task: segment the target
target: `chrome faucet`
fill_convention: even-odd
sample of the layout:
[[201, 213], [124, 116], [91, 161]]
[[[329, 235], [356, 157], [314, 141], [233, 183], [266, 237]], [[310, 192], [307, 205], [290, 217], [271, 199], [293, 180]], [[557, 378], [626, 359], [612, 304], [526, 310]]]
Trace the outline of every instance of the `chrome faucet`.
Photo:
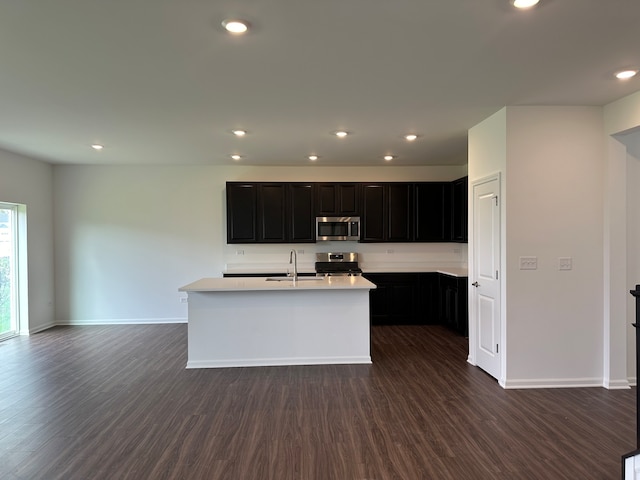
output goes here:
[[297, 253], [295, 249], [292, 249], [290, 252], [289, 264], [293, 263], [294, 267], [293, 274], [293, 281], [297, 281], [298, 277], [297, 264]]

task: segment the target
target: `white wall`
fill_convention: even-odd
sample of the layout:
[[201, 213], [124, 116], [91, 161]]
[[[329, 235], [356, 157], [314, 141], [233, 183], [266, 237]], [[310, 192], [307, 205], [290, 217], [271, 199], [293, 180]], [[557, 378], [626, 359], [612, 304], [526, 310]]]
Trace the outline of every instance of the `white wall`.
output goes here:
[[505, 172], [507, 165], [507, 136], [507, 108], [503, 108], [469, 130], [468, 175], [470, 184], [474, 181], [499, 172]]
[[21, 325], [21, 331], [32, 333], [52, 326], [54, 322], [54, 268], [53, 251], [52, 166], [42, 162], [19, 155], [0, 150], [0, 201], [26, 205], [27, 225], [27, 263], [28, 279], [27, 283], [28, 307], [26, 312], [21, 312], [22, 322], [28, 325]]
[[[602, 109], [597, 107], [507, 107], [507, 229], [506, 240], [508, 247], [506, 273], [507, 278], [508, 370], [507, 386], [548, 385], [598, 385], [602, 383], [603, 357], [602, 339], [603, 243], [603, 189], [604, 153]], [[538, 256], [538, 270], [519, 270], [519, 256]], [[558, 257], [573, 257], [573, 270], [559, 271]]]
[[222, 261], [222, 251], [216, 247], [223, 237], [221, 202], [222, 181], [206, 167], [134, 167], [56, 166], [54, 172], [56, 231], [56, 319], [58, 323], [149, 322], [178, 321], [186, 318], [186, 305], [179, 302], [177, 288], [199, 277], [215, 275]]
[[[466, 167], [382, 167], [378, 168], [292, 167], [223, 167], [205, 166], [183, 167], [159, 166], [55, 166], [53, 177], [55, 196], [56, 319], [60, 323], [174, 322], [186, 320], [186, 304], [180, 302], [179, 287], [201, 277], [220, 276], [230, 263], [286, 262], [291, 245], [226, 246], [225, 181], [409, 181], [452, 180], [466, 174]], [[424, 244], [425, 256], [466, 259], [466, 247], [438, 244], [432, 246]], [[310, 253], [326, 246], [303, 244], [302, 264], [313, 264]], [[394, 245], [393, 258], [401, 260], [404, 251], [415, 247], [408, 244]], [[366, 249], [370, 255], [380, 253], [384, 247], [358, 245], [358, 251]], [[244, 250], [244, 256], [236, 256], [236, 250]]]
[[640, 204], [640, 158], [628, 154], [627, 161], [627, 233], [627, 279], [625, 292], [627, 300], [627, 316], [626, 320], [627, 347], [628, 355], [626, 360], [629, 379], [632, 383], [637, 383], [637, 378], [635, 358], [635, 330], [632, 324], [636, 322], [636, 302], [633, 296], [628, 294], [628, 290], [635, 289], [635, 285], [640, 285], [640, 208], [637, 208]]
[[609, 104], [604, 107], [604, 130], [607, 135], [614, 135], [629, 131], [640, 127], [640, 90], [636, 93], [629, 95]]
[[[611, 246], [606, 252], [608, 262], [604, 268], [608, 270], [609, 284], [610, 308], [604, 312], [609, 329], [611, 357], [613, 365], [627, 366], [629, 380], [635, 384], [635, 331], [631, 325], [635, 320], [635, 306], [628, 291], [633, 288], [640, 278], [639, 257], [637, 240], [632, 236], [638, 227], [637, 205], [638, 183], [633, 183], [635, 168], [627, 154], [626, 144], [630, 145], [634, 157], [638, 156], [638, 147], [637, 133], [640, 128], [640, 91], [604, 106], [604, 129], [609, 148], [607, 155], [608, 171], [621, 172], [609, 181], [608, 186], [607, 197], [618, 201], [609, 205], [608, 215], [612, 218], [612, 226], [606, 234]], [[625, 359], [618, 358], [626, 349]], [[619, 199], [620, 195], [626, 191], [624, 199]], [[636, 135], [627, 135], [635, 130]], [[625, 244], [624, 250], [618, 247]]]
[[[499, 171], [502, 175], [501, 223], [502, 227], [502, 315], [503, 363], [501, 384], [508, 388], [546, 386], [601, 385], [603, 376], [602, 316], [603, 264], [603, 188], [604, 150], [602, 109], [595, 107], [506, 107], [469, 131], [469, 183]], [[538, 256], [538, 270], [519, 270], [519, 256]], [[558, 257], [573, 257], [573, 271], [558, 271]]]
[[[500, 263], [502, 270], [500, 276], [501, 291], [505, 293], [507, 285], [507, 278], [504, 272], [508, 247], [506, 243], [506, 212], [508, 208], [505, 192], [505, 187], [508, 176], [507, 163], [507, 109], [503, 108], [476, 126], [469, 130], [468, 178], [470, 191], [469, 196], [469, 222], [468, 226], [469, 236], [469, 252], [473, 251], [474, 245], [473, 210], [473, 183], [479, 180], [498, 173], [501, 175], [501, 195], [502, 201], [500, 202], [501, 236], [500, 241], [502, 246]], [[500, 334], [500, 342], [502, 350], [501, 365], [501, 376], [498, 380], [501, 385], [505, 384], [508, 366], [506, 362], [509, 346], [506, 340], [506, 333], [509, 328], [506, 318], [506, 297], [503, 293], [500, 300], [500, 320], [502, 327]], [[469, 307], [469, 337], [470, 341], [469, 352], [469, 360], [470, 364], [476, 364], [475, 352], [476, 326], [471, 320], [476, 318], [474, 295], [474, 290], [470, 288], [469, 293], [470, 302]], [[469, 279], [476, 279], [473, 262], [469, 261]]]

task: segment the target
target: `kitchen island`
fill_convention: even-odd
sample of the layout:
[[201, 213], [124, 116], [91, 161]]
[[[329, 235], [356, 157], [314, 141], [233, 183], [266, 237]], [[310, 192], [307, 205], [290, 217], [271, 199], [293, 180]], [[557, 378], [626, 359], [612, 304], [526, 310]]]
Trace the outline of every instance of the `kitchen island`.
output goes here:
[[204, 278], [178, 289], [188, 294], [188, 355], [187, 368], [209, 368], [255, 366], [330, 364], [371, 364], [370, 347], [369, 291], [377, 287], [363, 277], [334, 276], [330, 277], [301, 277], [296, 280], [285, 277]]

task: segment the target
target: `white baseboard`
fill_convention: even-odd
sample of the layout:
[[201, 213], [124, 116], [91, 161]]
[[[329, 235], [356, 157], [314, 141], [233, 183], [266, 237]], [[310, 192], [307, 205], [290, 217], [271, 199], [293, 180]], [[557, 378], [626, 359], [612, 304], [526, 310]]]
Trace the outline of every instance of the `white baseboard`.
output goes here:
[[19, 334], [22, 335], [29, 335], [33, 334], [52, 328], [56, 326], [56, 323], [52, 322], [42, 325], [35, 327], [30, 327], [25, 331], [21, 330]]
[[150, 324], [166, 324], [187, 323], [187, 318], [139, 318], [137, 319], [109, 319], [87, 320], [81, 320], [77, 319], [71, 320], [57, 320], [55, 325], [66, 326], [97, 325], [127, 325]]
[[283, 358], [247, 359], [194, 361], [187, 361], [186, 369], [205, 368], [253, 367], [262, 366], [312, 365], [321, 365], [336, 364], [340, 365], [347, 364], [372, 364], [371, 356], [357, 356], [355, 357], [305, 357]]
[[603, 383], [604, 388], [606, 388], [610, 390], [627, 389], [631, 388], [631, 384], [630, 384], [629, 380], [605, 380]]
[[509, 379], [504, 381], [503, 389], [509, 389], [563, 388], [601, 387], [603, 387], [603, 378], [571, 378], [569, 379]]

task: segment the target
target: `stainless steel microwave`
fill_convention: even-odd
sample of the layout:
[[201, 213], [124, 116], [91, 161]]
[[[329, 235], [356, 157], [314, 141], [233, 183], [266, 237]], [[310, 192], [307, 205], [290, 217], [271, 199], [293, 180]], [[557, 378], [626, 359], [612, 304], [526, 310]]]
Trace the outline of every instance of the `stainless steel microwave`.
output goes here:
[[344, 241], [348, 240], [352, 241], [356, 241], [360, 240], [360, 217], [316, 217], [316, 241]]

